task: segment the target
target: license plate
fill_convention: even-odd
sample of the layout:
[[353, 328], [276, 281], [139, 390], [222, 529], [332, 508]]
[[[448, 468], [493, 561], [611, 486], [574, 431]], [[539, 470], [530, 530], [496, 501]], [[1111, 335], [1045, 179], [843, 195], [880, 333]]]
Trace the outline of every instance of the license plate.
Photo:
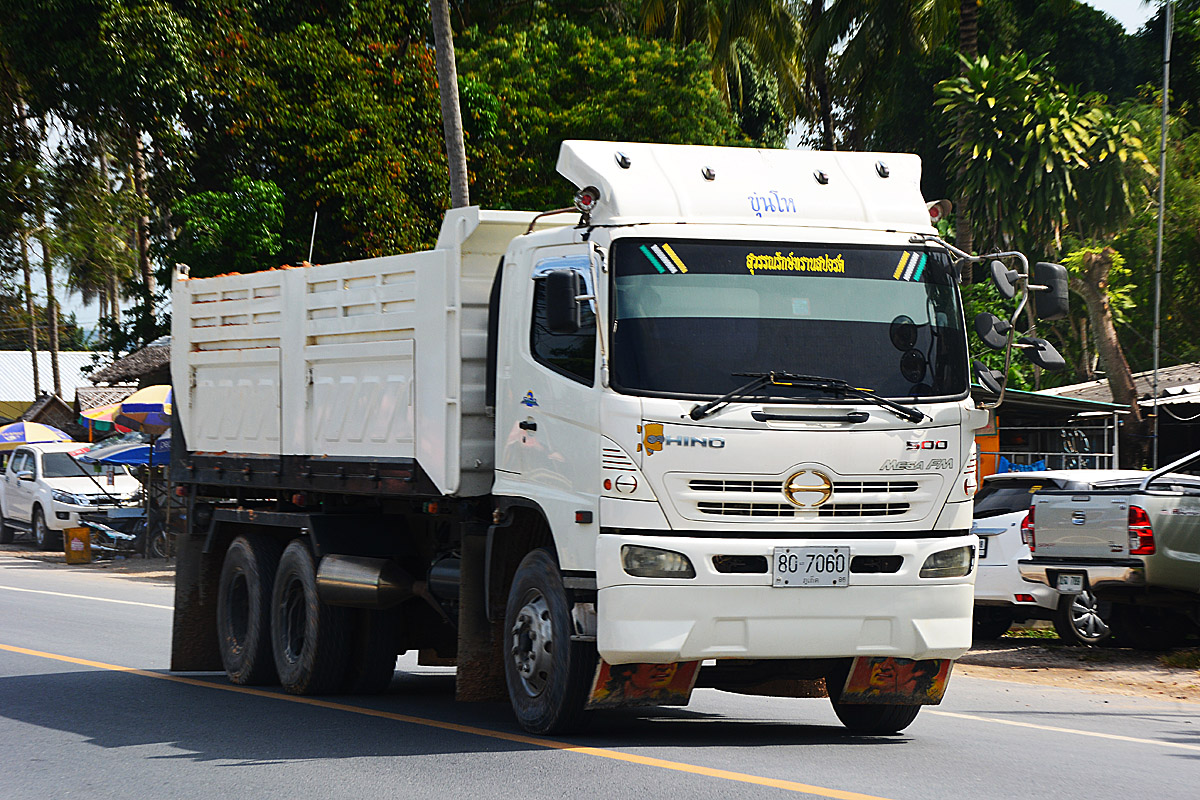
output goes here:
[[1084, 575], [1075, 573], [1060, 573], [1057, 577], [1056, 588], [1061, 593], [1079, 593], [1083, 591]]
[[850, 547], [833, 547], [811, 546], [807, 547], [775, 547], [773, 554], [773, 587], [843, 587], [848, 585]]
[[979, 540], [978, 557], [981, 559], [987, 557], [989, 538], [980, 535]]

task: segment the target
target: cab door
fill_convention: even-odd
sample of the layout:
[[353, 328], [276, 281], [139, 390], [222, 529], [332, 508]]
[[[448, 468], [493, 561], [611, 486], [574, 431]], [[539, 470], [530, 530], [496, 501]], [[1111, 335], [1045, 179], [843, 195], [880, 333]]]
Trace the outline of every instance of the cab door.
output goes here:
[[[555, 333], [548, 328], [545, 284], [547, 272], [566, 269], [579, 273], [587, 294], [593, 294], [586, 244], [539, 248], [533, 261], [525, 330], [528, 343], [514, 359], [512, 391], [520, 396], [517, 417], [522, 483], [549, 518], [564, 569], [591, 569], [594, 559], [594, 536], [599, 527], [592, 520], [597, 519], [600, 482], [600, 438], [599, 427], [600, 389], [597, 354], [596, 319], [590, 302], [582, 302], [582, 325], [576, 333]], [[558, 536], [562, 532], [590, 534]]]

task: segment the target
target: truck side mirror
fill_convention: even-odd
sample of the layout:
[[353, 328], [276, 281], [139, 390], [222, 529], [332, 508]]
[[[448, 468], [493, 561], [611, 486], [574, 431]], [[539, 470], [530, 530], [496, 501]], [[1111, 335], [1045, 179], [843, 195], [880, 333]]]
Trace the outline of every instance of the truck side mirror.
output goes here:
[[17, 476], [20, 481], [34, 482], [35, 478], [34, 472], [30, 471], [23, 471], [17, 474]]
[[579, 272], [569, 269], [557, 269], [545, 273], [545, 293], [547, 326], [552, 333], [576, 333], [582, 325], [582, 313], [580, 301], [576, 298], [583, 294], [582, 280]]
[[978, 360], [974, 360], [972, 364], [974, 376], [979, 385], [992, 394], [999, 395], [1002, 391], [1004, 376], [1001, 372], [989, 369], [984, 363]]
[[1061, 356], [1051, 343], [1044, 339], [1035, 337], [1021, 336], [1017, 342], [1029, 360], [1039, 367], [1048, 371], [1055, 372], [1065, 369], [1066, 365], [1065, 359]]
[[1066, 317], [1069, 311], [1068, 276], [1066, 268], [1058, 264], [1046, 262], [1037, 262], [1033, 268], [1033, 283], [1048, 287], [1048, 289], [1034, 291], [1035, 314], [1038, 318], [1044, 320], [1054, 320]]
[[982, 312], [974, 318], [974, 329], [983, 343], [992, 350], [1001, 351], [1005, 349], [1008, 341], [1007, 336], [1012, 327], [1007, 321], [987, 312]]
[[1006, 265], [997, 260], [992, 260], [989, 269], [991, 278], [999, 293], [1006, 299], [1011, 299], [1015, 296], [1019, 274], [1014, 270], [1008, 269]]

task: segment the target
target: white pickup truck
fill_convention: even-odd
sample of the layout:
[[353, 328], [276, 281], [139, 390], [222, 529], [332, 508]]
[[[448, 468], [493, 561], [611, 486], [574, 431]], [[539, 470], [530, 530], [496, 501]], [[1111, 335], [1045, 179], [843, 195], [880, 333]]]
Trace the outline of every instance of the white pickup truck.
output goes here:
[[1200, 624], [1200, 478], [1182, 471], [1200, 463], [1200, 451], [1156, 471], [1093, 484], [1091, 488], [1042, 489], [1035, 494], [1022, 535], [1033, 556], [1018, 563], [1023, 579], [1048, 585], [1064, 593], [1092, 592], [1098, 599], [1113, 602], [1112, 625], [1115, 635], [1125, 643], [1143, 649], [1160, 649], [1178, 644]]
[[81, 465], [71, 454], [86, 446], [75, 442], [24, 445], [14, 450], [7, 463], [0, 486], [0, 543], [10, 543], [18, 531], [29, 531], [39, 548], [46, 550], [60, 548], [62, 544], [62, 530], [79, 525], [80, 512], [92, 512], [132, 503], [140, 489], [140, 484], [124, 466]]

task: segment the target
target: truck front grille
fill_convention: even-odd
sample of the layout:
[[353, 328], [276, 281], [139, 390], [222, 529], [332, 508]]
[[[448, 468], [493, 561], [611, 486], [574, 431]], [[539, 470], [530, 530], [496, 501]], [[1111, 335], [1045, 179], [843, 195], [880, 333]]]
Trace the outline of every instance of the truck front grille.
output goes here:
[[[700, 512], [707, 515], [723, 516], [782, 517], [792, 517], [813, 513], [788, 504], [760, 503], [739, 503], [701, 502], [696, 505]], [[870, 517], [903, 515], [909, 511], [909, 503], [838, 503], [825, 505], [815, 510], [818, 517]]]

